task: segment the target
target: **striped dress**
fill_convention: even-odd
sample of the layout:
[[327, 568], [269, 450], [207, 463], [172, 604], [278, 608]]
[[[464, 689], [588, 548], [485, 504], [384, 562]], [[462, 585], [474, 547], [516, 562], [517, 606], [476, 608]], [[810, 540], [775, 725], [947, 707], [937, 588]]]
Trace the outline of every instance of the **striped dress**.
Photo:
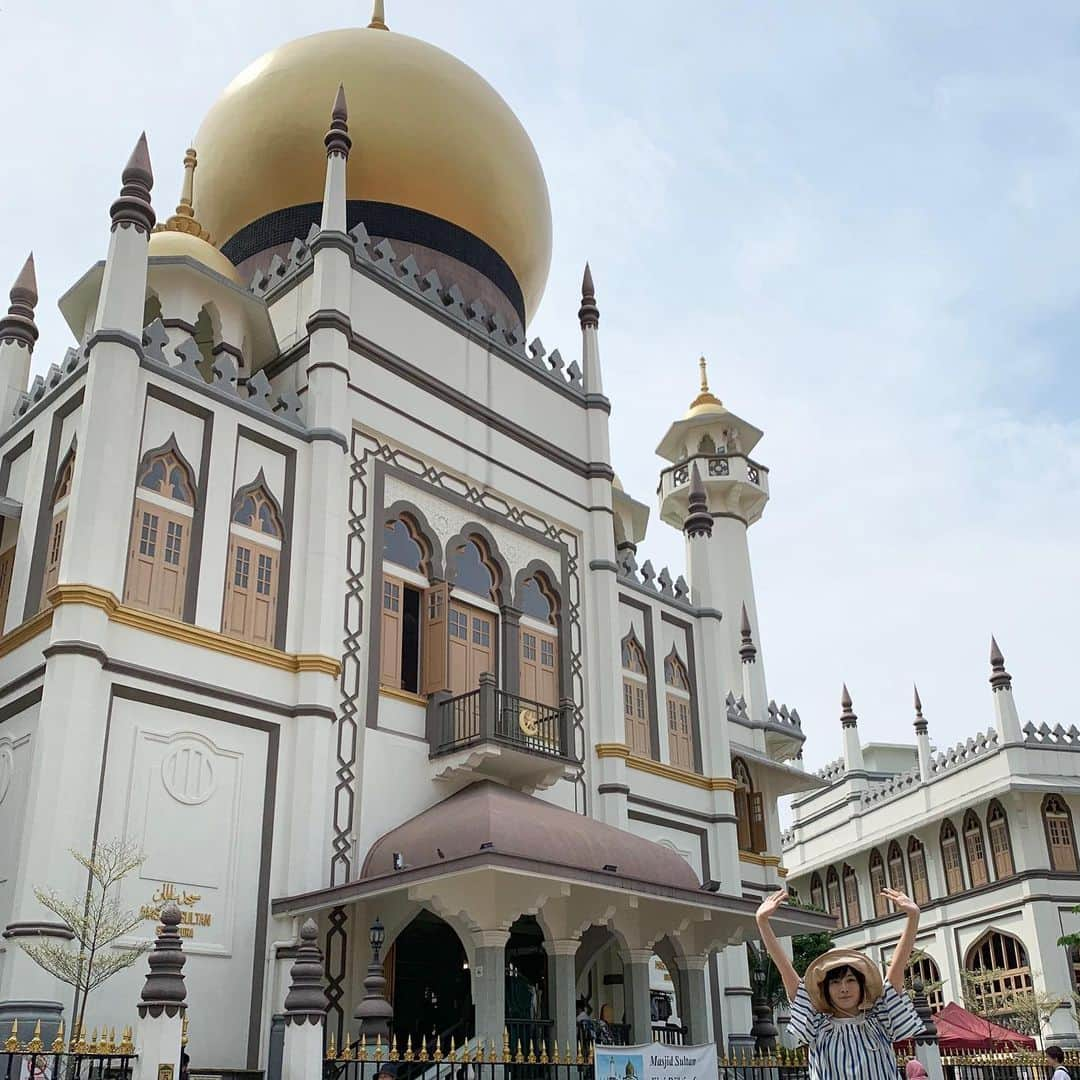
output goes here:
[[788, 1031], [799, 1043], [808, 1045], [811, 1080], [895, 1080], [897, 1073], [896, 1059], [892, 1044], [912, 1037], [923, 1030], [923, 1024], [907, 994], [899, 994], [887, 980], [882, 995], [872, 1008], [854, 1018], [838, 1018], [815, 1011], [804, 985], [801, 981], [791, 1009]]

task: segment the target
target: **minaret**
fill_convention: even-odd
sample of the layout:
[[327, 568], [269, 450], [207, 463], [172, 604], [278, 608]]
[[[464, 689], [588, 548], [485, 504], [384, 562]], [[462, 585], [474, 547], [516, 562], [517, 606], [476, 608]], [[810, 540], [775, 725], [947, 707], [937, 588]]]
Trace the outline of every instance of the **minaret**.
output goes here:
[[[340, 647], [341, 596], [345, 593], [347, 514], [348, 510], [349, 392], [350, 371], [361, 371], [356, 381], [364, 382], [360, 359], [349, 349], [353, 330], [351, 244], [346, 232], [346, 171], [352, 143], [348, 130], [348, 111], [344, 88], [339, 86], [330, 109], [330, 123], [324, 139], [326, 168], [320, 230], [310, 243], [313, 259], [311, 296], [306, 325], [311, 341], [306, 363], [305, 421], [312, 434], [310, 479], [302, 511], [309, 521], [320, 522], [318, 539], [313, 541], [301, 569], [303, 607], [298, 629], [297, 652], [333, 655]], [[326, 829], [318, 781], [325, 761], [330, 760], [329, 727], [298, 743], [296, 774], [304, 778], [294, 799], [298, 807], [290, 834], [288, 888], [306, 890], [325, 884], [322, 858], [330, 839], [308, 837], [298, 819], [316, 820]], [[336, 711], [339, 706], [335, 679], [322, 673], [303, 673], [303, 700]], [[330, 884], [339, 884], [343, 866], [335, 861]], [[297, 149], [296, 153], [317, 153], [315, 146]]]
[[922, 782], [927, 783], [932, 777], [932, 755], [928, 731], [928, 724], [923, 715], [921, 698], [916, 684], [914, 688], [914, 696], [915, 718], [914, 725], [917, 745], [919, 773]]
[[[745, 603], [751, 625], [759, 631], [747, 535], [748, 527], [760, 518], [768, 499], [768, 471], [748, 456], [762, 436], [762, 432], [730, 411], [709, 389], [706, 360], [699, 360], [701, 388], [684, 418], [671, 425], [656, 452], [672, 464], [661, 472], [660, 505], [662, 520], [686, 532], [688, 580], [694, 605], [720, 616], [718, 646], [710, 655], [718, 667], [720, 700], [730, 691], [740, 693], [743, 683], [740, 624], [740, 610]], [[764, 673], [759, 654], [755, 659], [754, 680], [761, 688], [754, 701], [755, 719], [764, 719], [767, 698], [764, 692]], [[692, 533], [685, 528], [689, 519], [698, 522], [703, 514], [711, 519], [710, 531], [698, 525]], [[691, 479], [696, 467], [703, 499], [695, 489], [696, 504], [691, 511]]]
[[743, 695], [747, 703], [747, 708], [750, 715], [758, 715], [769, 706], [765, 698], [765, 685], [760, 669], [757, 664], [757, 649], [754, 642], [749, 613], [745, 602], [741, 604], [740, 625], [740, 637], [739, 656], [741, 664]]
[[995, 727], [1002, 744], [1023, 742], [1023, 738], [1018, 713], [1012, 691], [1012, 678], [1005, 668], [1005, 660], [996, 640], [993, 636], [991, 642], [990, 659], [992, 671], [990, 679], [994, 700], [995, 716]]
[[9, 293], [10, 304], [7, 315], [0, 319], [0, 384], [3, 388], [3, 396], [0, 404], [0, 432], [12, 424], [14, 410], [20, 396], [27, 391], [32, 353], [39, 333], [34, 318], [34, 312], [38, 299], [34, 259], [31, 252]]
[[857, 716], [853, 711], [851, 697], [845, 682], [843, 686], [841, 701], [842, 710], [841, 719], [843, 738], [843, 755], [846, 773], [861, 773], [865, 769], [862, 750], [857, 727]]
[[170, 231], [186, 233], [207, 241], [211, 240], [210, 234], [197, 219], [194, 210], [194, 174], [198, 164], [197, 153], [194, 148], [190, 147], [186, 150], [183, 162], [184, 173], [180, 197], [174, 213], [162, 224], [157, 225], [154, 231]]
[[[589, 506], [587, 543], [590, 563], [599, 568], [592, 575], [593, 602], [586, 613], [589, 651], [595, 658], [595, 670], [604, 675], [587, 683], [586, 712], [593, 718], [592, 742], [623, 743], [621, 664], [618, 653], [621, 634], [616, 564], [617, 558], [612, 508], [615, 497], [612, 480], [596, 474], [589, 481]], [[610, 404], [604, 396], [598, 333], [599, 313], [591, 267], [585, 263], [578, 316], [582, 335], [582, 376], [586, 399], [586, 426], [588, 459], [598, 464], [610, 466]], [[611, 757], [596, 760], [598, 782], [613, 791], [628, 788], [624, 759]], [[612, 794], [596, 799], [597, 814], [605, 823], [625, 829], [628, 823], [626, 798]]]

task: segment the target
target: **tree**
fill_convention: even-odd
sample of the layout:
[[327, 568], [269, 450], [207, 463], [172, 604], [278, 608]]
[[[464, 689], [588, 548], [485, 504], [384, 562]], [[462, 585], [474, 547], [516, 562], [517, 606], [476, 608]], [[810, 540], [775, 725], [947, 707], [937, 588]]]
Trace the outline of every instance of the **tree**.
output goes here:
[[914, 994], [914, 985], [916, 981], [922, 981], [923, 991], [930, 1000], [944, 985], [944, 980], [924, 980], [916, 969], [921, 961], [930, 959], [925, 951], [916, 947], [912, 951], [910, 959], [904, 973], [904, 988], [910, 994]]
[[137, 911], [126, 910], [121, 907], [117, 893], [122, 880], [142, 865], [146, 857], [133, 845], [121, 839], [95, 843], [89, 856], [73, 850], [71, 854], [88, 872], [87, 890], [83, 896], [73, 900], [62, 897], [54, 890], [34, 889], [37, 900], [66, 924], [74, 936], [71, 943], [56, 943], [43, 939], [31, 944], [20, 942], [22, 948], [38, 965], [75, 990], [72, 1012], [72, 1037], [82, 1031], [89, 995], [110, 977], [134, 964], [153, 945], [149, 942], [126, 944], [117, 950], [106, 952], [109, 946], [133, 932], [147, 918], [158, 918], [159, 909], [145, 907]]
[[[774, 1008], [786, 1002], [787, 998], [779, 973], [772, 961], [760, 947], [752, 945], [748, 950], [749, 965], [752, 974], [759, 971], [763, 972], [765, 976], [762, 993], [769, 1005]], [[812, 961], [833, 947], [832, 937], [827, 931], [803, 935], [797, 935], [792, 938], [793, 965], [797, 973], [802, 976]]]
[[987, 1023], [987, 1035], [990, 1039], [989, 1023], [994, 1022], [1040, 1039], [1043, 1028], [1053, 1013], [1068, 1003], [1060, 998], [1026, 987], [1012, 987], [1008, 984], [1014, 975], [1005, 969], [989, 968], [962, 971], [962, 996], [967, 1010]]

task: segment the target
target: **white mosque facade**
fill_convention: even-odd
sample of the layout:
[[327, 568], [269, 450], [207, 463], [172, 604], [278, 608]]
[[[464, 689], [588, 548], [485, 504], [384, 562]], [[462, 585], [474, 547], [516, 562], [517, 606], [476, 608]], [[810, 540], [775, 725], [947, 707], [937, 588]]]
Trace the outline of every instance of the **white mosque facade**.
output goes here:
[[[389, 30], [378, 13], [370, 25], [287, 43], [240, 74], [209, 113], [185, 162], [181, 205], [159, 222], [146, 140], [136, 146], [101, 234], [108, 253], [58, 300], [77, 344], [31, 381], [37, 293], [32, 260], [19, 276], [0, 326], [0, 617], [0, 1018], [68, 1014], [71, 991], [34, 964], [19, 943], [71, 936], [35, 898], [41, 886], [75, 896], [86, 883], [69, 852], [121, 837], [147, 856], [120, 894], [129, 908], [176, 896], [182, 904], [194, 1065], [272, 1070], [273, 1033], [302, 919], [318, 920], [335, 1039], [354, 1031], [374, 921], [385, 926], [385, 969], [397, 1032], [502, 1042], [504, 1034], [575, 1044], [576, 1001], [610, 1005], [632, 1042], [649, 1042], [661, 961], [690, 1041], [746, 1046], [752, 1021], [745, 949], [758, 899], [782, 882], [776, 798], [826, 786], [802, 770], [799, 715], [769, 702], [746, 536], [768, 502], [768, 470], [753, 455], [763, 434], [703, 389], [661, 439], [660, 516], [687, 536], [685, 573], [657, 572], [636, 554], [650, 510], [621, 489], [611, 466], [597, 295], [586, 268], [575, 348], [549, 352], [525, 330], [548, 276], [552, 229], [544, 175], [528, 137], [504, 102], [476, 73], [432, 46]], [[133, 968], [95, 992], [91, 1023], [128, 1024], [141, 977]], [[832, 924], [825, 915], [791, 910], [780, 927], [789, 934]]]

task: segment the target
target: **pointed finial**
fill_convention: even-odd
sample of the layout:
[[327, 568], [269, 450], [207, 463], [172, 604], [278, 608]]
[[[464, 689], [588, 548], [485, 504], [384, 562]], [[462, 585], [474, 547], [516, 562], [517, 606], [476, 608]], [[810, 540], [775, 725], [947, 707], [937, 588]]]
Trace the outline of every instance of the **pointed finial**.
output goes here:
[[186, 152], [183, 161], [184, 172], [180, 197], [174, 213], [162, 224], [156, 225], [154, 232], [170, 231], [186, 233], [210, 242], [211, 238], [209, 233], [196, 218], [194, 208], [194, 172], [198, 165], [196, 149], [189, 147]]
[[707, 495], [701, 477], [697, 462], [691, 464], [691, 480], [688, 499], [688, 515], [684, 522], [684, 531], [689, 538], [701, 536], [712, 537], [713, 519], [709, 511]]
[[700, 380], [700, 389], [703, 394], [709, 392], [709, 388], [707, 374], [707, 363], [706, 359], [703, 355], [699, 358]]
[[34, 318], [34, 312], [38, 299], [35, 267], [33, 253], [31, 252], [16, 279], [9, 293], [10, 305], [7, 315], [0, 318], [0, 343], [8, 344], [15, 343], [32, 351], [39, 334]]
[[846, 684], [844, 682], [841, 699], [842, 713], [841, 719], [843, 728], [856, 727], [857, 716], [852, 710], [852, 700]]
[[145, 1017], [150, 1009], [152, 1015], [158, 1015], [161, 1008], [180, 1010], [186, 1006], [186, 991], [183, 969], [186, 962], [179, 930], [183, 915], [175, 901], [169, 901], [161, 911], [160, 922], [154, 944], [147, 958], [149, 973], [144, 984], [138, 1009], [140, 1017]]
[[1011, 689], [1011, 675], [1006, 671], [1004, 657], [997, 643], [996, 638], [992, 636], [991, 642], [990, 659], [992, 670], [990, 681], [991, 686], [994, 692], [1004, 689]]
[[586, 261], [582, 283], [582, 296], [579, 311], [579, 320], [582, 329], [598, 326], [599, 312], [596, 302], [595, 291], [590, 265]]
[[701, 356], [698, 361], [700, 374], [700, 391], [697, 397], [692, 401], [690, 406], [691, 410], [701, 405], [722, 406], [722, 402], [712, 394], [709, 388], [707, 370], [707, 362], [705, 357]]
[[745, 602], [742, 605], [740, 633], [741, 639], [739, 654], [743, 663], [756, 663], [756, 648], [753, 641], [751, 627]]
[[317, 943], [319, 929], [313, 919], [307, 918], [300, 929], [300, 940], [290, 972], [290, 985], [283, 1005], [287, 1023], [323, 1023], [328, 1005], [324, 987], [324, 974], [323, 955]]
[[347, 105], [343, 83], [339, 85], [332, 108], [330, 127], [325, 136], [324, 140], [328, 157], [337, 154], [343, 157], [347, 158], [353, 142], [348, 134], [348, 114]]
[[384, 0], [374, 0], [372, 17], [368, 27], [372, 29], [389, 30], [385, 20]]
[[153, 229], [156, 219], [150, 199], [154, 179], [150, 161], [145, 131], [139, 138], [123, 172], [121, 192], [110, 208], [112, 229], [134, 227], [138, 232], [148, 234]]
[[914, 727], [918, 736], [926, 735], [928, 731], [928, 725], [926, 720], [923, 715], [921, 698], [917, 687], [914, 683], [914, 696], [915, 718]]

